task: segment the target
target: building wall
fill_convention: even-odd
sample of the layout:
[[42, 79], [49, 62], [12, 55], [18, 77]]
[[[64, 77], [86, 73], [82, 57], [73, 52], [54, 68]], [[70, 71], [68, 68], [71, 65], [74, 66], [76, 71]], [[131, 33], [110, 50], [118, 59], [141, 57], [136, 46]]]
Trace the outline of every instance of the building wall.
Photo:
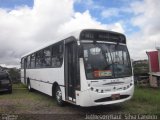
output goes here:
[[149, 68], [150, 72], [159, 72], [160, 71], [159, 64], [160, 63], [158, 59], [158, 51], [150, 51], [152, 52], [147, 52], [147, 53], [149, 60]]

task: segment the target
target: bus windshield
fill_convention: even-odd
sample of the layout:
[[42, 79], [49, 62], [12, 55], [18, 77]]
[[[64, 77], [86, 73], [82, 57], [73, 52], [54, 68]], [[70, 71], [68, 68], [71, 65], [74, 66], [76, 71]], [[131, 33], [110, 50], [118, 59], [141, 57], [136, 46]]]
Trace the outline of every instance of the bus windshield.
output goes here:
[[129, 54], [127, 49], [126, 45], [113, 44], [103, 43], [84, 43], [82, 44], [83, 48], [83, 51], [84, 63], [86, 74], [87, 79], [94, 79], [115, 78], [128, 77], [132, 75], [132, 71], [131, 66]]

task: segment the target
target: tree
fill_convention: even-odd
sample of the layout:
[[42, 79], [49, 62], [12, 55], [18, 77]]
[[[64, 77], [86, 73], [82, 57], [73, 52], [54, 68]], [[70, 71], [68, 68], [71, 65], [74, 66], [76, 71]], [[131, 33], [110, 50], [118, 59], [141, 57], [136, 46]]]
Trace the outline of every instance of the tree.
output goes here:
[[20, 70], [15, 68], [10, 68], [9, 71], [8, 71], [13, 82], [14, 83], [20, 82]]

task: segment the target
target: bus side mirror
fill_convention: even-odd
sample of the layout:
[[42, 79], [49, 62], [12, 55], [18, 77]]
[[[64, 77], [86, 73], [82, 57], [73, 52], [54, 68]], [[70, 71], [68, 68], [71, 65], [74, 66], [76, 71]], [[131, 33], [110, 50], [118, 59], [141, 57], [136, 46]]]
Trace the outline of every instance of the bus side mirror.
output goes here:
[[80, 44], [78, 47], [78, 54], [79, 58], [82, 58], [83, 56], [83, 48]]

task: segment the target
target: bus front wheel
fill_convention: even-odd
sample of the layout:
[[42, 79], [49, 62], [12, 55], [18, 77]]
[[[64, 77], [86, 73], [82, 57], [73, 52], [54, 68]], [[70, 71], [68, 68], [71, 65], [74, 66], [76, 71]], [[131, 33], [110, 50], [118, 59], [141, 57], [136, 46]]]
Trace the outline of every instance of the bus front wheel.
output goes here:
[[56, 86], [55, 93], [55, 95], [56, 101], [59, 106], [63, 106], [64, 105], [64, 101], [62, 99], [62, 93], [59, 86]]

